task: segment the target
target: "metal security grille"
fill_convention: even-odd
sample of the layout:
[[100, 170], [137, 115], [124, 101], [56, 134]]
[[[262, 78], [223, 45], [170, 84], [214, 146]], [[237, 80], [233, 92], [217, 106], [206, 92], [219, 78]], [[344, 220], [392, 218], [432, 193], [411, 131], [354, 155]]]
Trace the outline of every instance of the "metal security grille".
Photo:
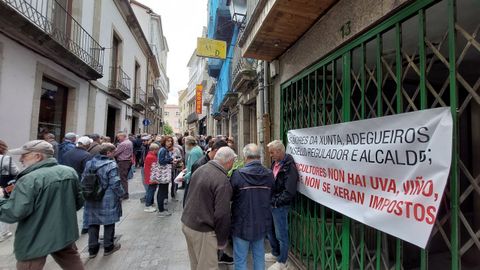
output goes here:
[[473, 0], [418, 0], [407, 6], [368, 32], [328, 56], [281, 86], [281, 133], [285, 142], [288, 130], [357, 120], [444, 106], [451, 106], [454, 123], [453, 150], [451, 173], [428, 248], [423, 250], [353, 220], [314, 202], [302, 195], [298, 194], [289, 218], [291, 250], [297, 260], [309, 269], [480, 269], [480, 51], [479, 20], [480, 2]]

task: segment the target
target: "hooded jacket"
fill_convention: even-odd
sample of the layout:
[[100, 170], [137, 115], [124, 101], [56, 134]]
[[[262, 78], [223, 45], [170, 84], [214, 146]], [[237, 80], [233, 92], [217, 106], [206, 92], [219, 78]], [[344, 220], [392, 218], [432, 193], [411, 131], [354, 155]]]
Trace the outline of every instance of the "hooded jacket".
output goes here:
[[274, 183], [274, 177], [272, 171], [262, 166], [261, 161], [253, 161], [248, 163], [244, 167], [234, 171], [230, 180], [233, 189], [232, 208], [232, 235], [248, 241], [255, 241], [264, 238], [271, 228], [272, 218], [270, 205], [272, 188]]
[[[289, 206], [295, 197], [297, 189], [297, 184], [299, 176], [294, 160], [292, 156], [287, 153], [284, 158], [281, 162], [281, 166], [280, 170], [275, 178], [272, 200], [272, 206], [276, 208], [278, 207]], [[271, 167], [272, 171], [275, 163], [273, 162]]]
[[120, 183], [120, 179], [118, 175], [118, 168], [115, 161], [104, 155], [97, 155], [92, 160], [88, 161], [85, 170], [86, 173], [90, 170], [96, 171], [101, 180], [101, 184], [105, 191], [104, 197], [101, 200], [97, 201], [86, 200], [84, 212], [85, 224], [90, 225], [109, 225], [118, 222], [122, 214], [122, 207], [120, 198], [126, 195]]

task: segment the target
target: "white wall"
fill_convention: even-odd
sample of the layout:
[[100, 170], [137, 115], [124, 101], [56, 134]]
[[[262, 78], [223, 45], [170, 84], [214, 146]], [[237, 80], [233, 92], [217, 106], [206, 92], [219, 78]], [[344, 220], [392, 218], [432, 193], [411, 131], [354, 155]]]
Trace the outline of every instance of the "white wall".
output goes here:
[[[30, 140], [36, 139], [37, 131], [37, 127], [32, 127], [32, 123], [38, 122], [39, 100], [34, 101], [35, 91], [37, 91], [38, 97], [41, 90], [41, 80], [42, 74], [44, 74], [71, 88], [72, 98], [73, 104], [68, 103], [67, 114], [67, 119], [73, 120], [66, 124], [67, 128], [66, 132], [72, 131], [81, 134], [85, 134], [86, 123], [88, 91], [88, 82], [50, 60], [41, 56], [13, 41], [0, 33], [0, 124], [0, 139], [6, 141], [10, 148], [17, 147]], [[38, 77], [40, 81], [38, 85]]]
[[[147, 57], [138, 45], [137, 41], [124, 20], [116, 6], [112, 0], [102, 0], [101, 30], [100, 43], [107, 48], [111, 48], [114, 30], [122, 41], [120, 55], [122, 70], [131, 78], [130, 87], [133, 88], [134, 70], [135, 72], [135, 61], [138, 61], [141, 67], [140, 87], [141, 85], [143, 89], [146, 84], [146, 79]], [[97, 81], [108, 87], [108, 82], [110, 78], [110, 70], [112, 49], [105, 50], [104, 67], [104, 77]], [[132, 97], [133, 95], [133, 89], [132, 90]]]
[[[104, 58], [104, 76], [97, 81], [103, 86], [103, 90], [108, 90], [108, 83], [110, 79], [110, 72], [111, 62], [113, 34], [115, 32], [122, 41], [120, 53], [120, 61], [122, 69], [130, 78], [131, 98], [128, 100], [132, 103], [134, 95], [135, 61], [140, 65], [140, 73], [139, 86], [145, 91], [147, 76], [147, 56], [141, 49], [135, 37], [124, 20], [116, 6], [112, 0], [102, 0], [100, 31], [101, 33], [99, 43], [106, 48]], [[107, 102], [107, 98], [106, 93], [99, 91], [97, 94], [94, 129], [98, 134], [105, 134], [106, 130]], [[126, 110], [128, 105], [123, 102], [118, 103], [122, 110], [119, 119], [120, 125], [117, 129], [130, 131], [131, 127], [131, 119], [125, 119]]]

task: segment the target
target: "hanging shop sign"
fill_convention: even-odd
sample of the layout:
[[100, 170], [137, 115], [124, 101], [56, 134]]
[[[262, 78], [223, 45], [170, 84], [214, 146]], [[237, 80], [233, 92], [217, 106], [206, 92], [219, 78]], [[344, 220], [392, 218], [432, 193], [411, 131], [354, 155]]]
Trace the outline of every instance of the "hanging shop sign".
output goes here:
[[452, 119], [449, 107], [432, 109], [340, 124], [288, 131], [288, 139], [287, 152], [293, 156], [300, 174], [298, 186], [299, 192], [321, 204], [365, 224], [409, 242], [422, 248], [426, 247], [437, 216], [449, 173], [452, 153]]
[[199, 84], [197, 84], [196, 87], [196, 96], [195, 94], [196, 102], [196, 114], [202, 114], [202, 97], [203, 85]]
[[200, 57], [215, 58], [222, 59], [226, 59], [226, 51], [227, 46], [226, 42], [221, 40], [216, 40], [205, 38], [197, 38], [197, 44], [196, 55]]

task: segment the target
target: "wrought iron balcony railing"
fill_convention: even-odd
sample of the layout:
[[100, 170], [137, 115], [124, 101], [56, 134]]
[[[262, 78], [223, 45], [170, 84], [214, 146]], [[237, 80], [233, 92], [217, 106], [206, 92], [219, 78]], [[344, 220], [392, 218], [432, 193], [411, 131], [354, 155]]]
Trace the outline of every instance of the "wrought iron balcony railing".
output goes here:
[[110, 71], [109, 92], [121, 100], [123, 100], [127, 99], [131, 97], [130, 84], [131, 79], [130, 78], [121, 68], [122, 67], [112, 67], [111, 66]]
[[152, 105], [159, 106], [159, 96], [157, 88], [156, 89], [155, 85], [149, 85], [148, 88], [147, 99], [148, 105]]
[[146, 102], [145, 104], [146, 98], [146, 93], [141, 87], [137, 87], [135, 90], [135, 94], [134, 98], [133, 107], [134, 109], [139, 111], [143, 111], [145, 108]]
[[72, 53], [82, 61], [101, 75], [103, 72], [103, 63], [104, 49], [73, 17], [67, 10], [67, 9], [55, 0], [0, 0], [0, 4], [4, 3], [15, 10], [33, 24], [57, 42], [66, 49]]

